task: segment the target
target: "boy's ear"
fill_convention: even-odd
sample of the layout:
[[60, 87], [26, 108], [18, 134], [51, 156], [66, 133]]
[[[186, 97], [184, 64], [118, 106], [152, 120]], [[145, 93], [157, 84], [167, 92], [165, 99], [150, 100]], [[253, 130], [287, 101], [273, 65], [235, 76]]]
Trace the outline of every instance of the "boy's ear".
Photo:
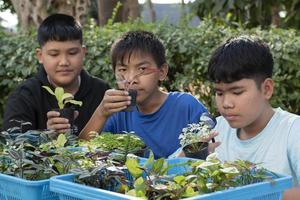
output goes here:
[[274, 81], [270, 78], [266, 78], [268, 79], [265, 79], [262, 85], [262, 91], [266, 99], [269, 100], [272, 96], [274, 88]]
[[169, 67], [168, 66], [165, 62], [160, 68], [159, 71], [159, 80], [162, 81], [166, 79], [168, 72]]
[[87, 49], [85, 45], [82, 46], [83, 55], [85, 56], [87, 52]]
[[42, 58], [42, 49], [40, 48], [36, 48], [36, 56], [37, 58], [39, 63], [42, 64], [43, 63]]

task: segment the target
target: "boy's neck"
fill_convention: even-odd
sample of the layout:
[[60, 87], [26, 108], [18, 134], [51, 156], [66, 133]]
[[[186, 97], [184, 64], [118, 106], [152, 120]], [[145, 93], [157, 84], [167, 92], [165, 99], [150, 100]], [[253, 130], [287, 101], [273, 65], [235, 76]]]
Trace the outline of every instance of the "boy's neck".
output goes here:
[[237, 132], [239, 139], [244, 140], [246, 140], [254, 137], [260, 133], [267, 125], [271, 119], [274, 113], [274, 111], [272, 107], [271, 106], [267, 106], [266, 110], [251, 124], [246, 127], [238, 129]]
[[140, 112], [144, 114], [150, 114], [156, 112], [162, 105], [166, 99], [168, 95], [168, 93], [159, 90], [152, 95], [145, 101], [141, 104], [137, 105]]
[[[82, 77], [78, 76], [78, 79], [68, 86], [67, 87], [63, 87], [64, 91], [73, 94], [71, 95], [75, 95], [79, 89], [80, 87], [81, 82], [81, 78]], [[50, 84], [55, 87], [59, 87], [59, 86], [52, 82], [52, 81], [47, 75], [47, 78]]]

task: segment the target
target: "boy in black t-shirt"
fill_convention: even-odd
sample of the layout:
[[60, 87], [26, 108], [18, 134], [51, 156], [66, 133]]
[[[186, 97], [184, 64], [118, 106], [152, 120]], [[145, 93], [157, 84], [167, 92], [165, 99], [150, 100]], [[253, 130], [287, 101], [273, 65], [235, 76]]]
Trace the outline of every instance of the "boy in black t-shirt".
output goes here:
[[42, 64], [35, 76], [25, 81], [15, 89], [8, 99], [4, 115], [3, 130], [19, 125], [14, 120], [32, 123], [29, 125], [22, 126], [22, 131], [41, 129], [52, 129], [58, 132], [65, 132], [71, 129], [70, 124], [66, 118], [61, 118], [59, 112], [51, 111], [58, 106], [55, 97], [47, 92], [42, 86], [44, 85], [49, 86], [53, 89], [56, 87], [63, 87], [65, 91], [74, 95], [74, 99], [83, 102], [82, 106], [77, 108], [76, 115], [77, 116], [74, 122], [75, 130], [75, 134], [78, 134], [87, 122], [102, 99], [105, 92], [109, 88], [108, 84], [101, 80], [91, 76], [83, 69], [83, 60], [87, 49], [83, 46], [82, 33], [82, 29], [79, 23], [73, 17], [62, 14], [55, 14], [46, 18], [39, 27], [37, 37], [40, 47], [36, 49], [36, 53], [39, 63]]

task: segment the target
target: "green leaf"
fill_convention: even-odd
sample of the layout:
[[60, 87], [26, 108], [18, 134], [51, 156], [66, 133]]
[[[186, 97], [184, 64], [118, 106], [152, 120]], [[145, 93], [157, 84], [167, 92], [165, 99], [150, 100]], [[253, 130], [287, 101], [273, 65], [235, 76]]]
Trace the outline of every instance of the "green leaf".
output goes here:
[[66, 100], [65, 103], [70, 103], [75, 105], [82, 106], [83, 102], [82, 104], [82, 101], [72, 100]]
[[55, 96], [55, 94], [51, 89], [50, 87], [46, 86], [41, 86], [45, 89], [51, 94]]
[[55, 96], [57, 100], [59, 108], [62, 109], [64, 107], [63, 100], [64, 89], [61, 87], [56, 87], [55, 90]]
[[138, 160], [133, 158], [128, 158], [125, 163], [125, 164], [127, 167], [132, 176], [134, 176], [136, 178], [140, 177], [141, 176], [142, 176], [143, 171], [139, 165]]
[[150, 151], [150, 153], [149, 157], [143, 166], [144, 166], [145, 169], [146, 167], [153, 164], [154, 160], [154, 155], [152, 151]]
[[22, 158], [22, 154], [21, 156], [20, 153], [18, 151], [11, 149], [9, 151], [8, 149], [8, 154], [13, 158], [17, 160], [21, 159]]
[[62, 96], [62, 101], [70, 100], [74, 98], [74, 96], [70, 93], [64, 93]]
[[195, 196], [200, 193], [196, 191], [190, 186], [188, 186], [185, 191], [183, 195], [185, 197], [190, 197]]
[[152, 171], [157, 174], [161, 174], [161, 173], [164, 169], [164, 165], [165, 161], [164, 158], [159, 158], [161, 159], [156, 160], [153, 165], [152, 167]]
[[174, 181], [179, 184], [183, 183], [184, 181], [185, 183], [185, 176], [182, 175], [174, 177]]
[[59, 134], [59, 135], [56, 141], [57, 142], [56, 145], [57, 143], [57, 148], [62, 147], [64, 147], [67, 141], [66, 136], [63, 134]]

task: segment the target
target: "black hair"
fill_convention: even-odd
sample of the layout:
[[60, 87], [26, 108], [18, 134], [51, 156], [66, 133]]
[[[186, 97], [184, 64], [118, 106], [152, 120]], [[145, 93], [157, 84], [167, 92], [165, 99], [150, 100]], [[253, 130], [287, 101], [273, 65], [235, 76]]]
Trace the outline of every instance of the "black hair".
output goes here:
[[208, 72], [209, 78], [212, 82], [217, 83], [223, 82], [226, 83], [231, 83], [246, 78], [254, 79], [258, 86], [267, 78], [271, 78], [273, 69], [273, 60], [272, 55], [268, 46], [266, 43], [256, 37], [250, 36], [241, 36], [229, 39], [223, 44], [216, 49], [213, 53], [210, 59], [208, 67]]
[[40, 46], [41, 48], [46, 42], [51, 41], [65, 41], [76, 40], [80, 40], [81, 45], [82, 43], [82, 28], [79, 22], [78, 22], [71, 16], [63, 14], [54, 14], [49, 16], [41, 23], [41, 24], [38, 29], [37, 39]]
[[129, 60], [131, 55], [134, 52], [140, 51], [142, 53], [146, 53], [151, 55], [159, 68], [165, 63], [166, 63], [165, 53], [165, 49], [162, 43], [153, 33], [145, 31], [131, 31], [127, 32], [113, 43], [111, 50], [111, 55], [112, 65], [113, 69], [115, 69], [117, 62], [121, 62], [123, 65], [124, 57], [129, 54]]

